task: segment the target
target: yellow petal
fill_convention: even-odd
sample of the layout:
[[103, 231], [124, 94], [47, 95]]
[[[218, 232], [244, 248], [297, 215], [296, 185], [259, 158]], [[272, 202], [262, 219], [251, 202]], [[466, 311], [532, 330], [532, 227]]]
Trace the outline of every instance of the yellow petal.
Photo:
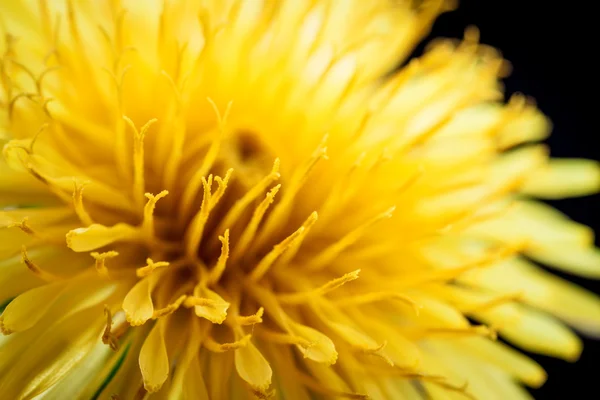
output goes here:
[[43, 207], [39, 208], [29, 208], [9, 210], [0, 210], [0, 228], [5, 228], [21, 222], [26, 219], [28, 224], [34, 229], [58, 224], [73, 216], [73, 211], [67, 207]]
[[486, 373], [491, 379], [487, 380], [495, 383], [494, 387], [499, 399], [524, 400], [534, 400], [530, 393], [509, 375], [497, 369], [490, 369], [485, 371]]
[[314, 96], [314, 105], [316, 109], [328, 111], [333, 107], [338, 105], [341, 97], [345, 95], [345, 91], [350, 85], [357, 71], [357, 61], [354, 53], [343, 57], [332, 65], [329, 66], [329, 69], [321, 81], [318, 91]]
[[202, 330], [200, 326], [201, 320], [197, 319], [190, 319], [187, 328], [189, 335], [182, 355], [179, 359], [174, 374], [169, 394], [169, 398], [182, 398], [185, 400], [209, 400], [208, 394], [202, 371], [200, 365], [199, 352], [202, 341], [206, 336], [206, 329]]
[[31, 399], [43, 392], [59, 381], [74, 368], [78, 367], [79, 362], [88, 354], [96, 343], [102, 330], [102, 306], [97, 306], [77, 312], [63, 320], [57, 320], [46, 329], [41, 331], [28, 342], [26, 347], [19, 355], [19, 361], [13, 364], [8, 372], [3, 374], [3, 378], [0, 384], [0, 393], [7, 398], [14, 399]]
[[234, 374], [234, 356], [231, 352], [223, 353], [210, 353], [204, 352], [201, 365], [209, 365], [212, 367], [207, 371], [205, 371], [207, 377], [206, 381], [210, 383], [208, 387], [209, 395], [209, 399], [227, 399], [231, 398], [230, 393], [231, 390], [230, 383]]
[[191, 361], [185, 375], [183, 383], [183, 400], [209, 400], [208, 394], [202, 371], [198, 357], [194, 357]]
[[307, 326], [292, 322], [289, 324], [291, 333], [304, 339], [311, 344], [308, 346], [297, 345], [297, 347], [304, 356], [304, 357], [320, 363], [333, 364], [336, 362], [338, 355], [332, 340], [321, 332]]
[[[60, 381], [43, 394], [43, 400], [62, 400], [66, 398], [73, 399], [82, 398], [92, 398], [96, 390], [103, 381], [97, 382], [100, 377], [106, 380], [106, 376], [101, 375], [103, 367], [107, 364], [112, 364], [110, 361], [111, 356], [115, 355], [111, 349], [101, 342], [96, 344], [92, 350], [81, 360], [81, 364], [77, 368], [72, 370]], [[94, 385], [92, 389], [88, 387]]]
[[485, 360], [498, 367], [521, 381], [529, 386], [537, 388], [541, 386], [545, 381], [547, 376], [542, 367], [534, 361], [516, 350], [499, 342], [493, 342], [483, 338], [474, 337], [460, 340], [456, 343], [459, 349], [463, 349], [470, 354]]
[[593, 243], [593, 231], [588, 227], [570, 220], [558, 211], [542, 203], [530, 201], [519, 201], [514, 207], [509, 209], [498, 217], [480, 223], [468, 229], [468, 231], [482, 236], [488, 237], [508, 243], [526, 243], [532, 250], [541, 249], [545, 250], [556, 246], [573, 245], [581, 246]]
[[441, 301], [430, 296], [421, 295], [412, 296], [416, 303], [422, 306], [419, 310], [419, 314], [416, 318], [417, 322], [425, 326], [455, 328], [467, 328], [470, 324], [463, 314], [455, 308], [443, 301]]
[[245, 381], [254, 389], [262, 393], [266, 392], [271, 384], [272, 372], [268, 362], [251, 341], [245, 346], [235, 350], [235, 367], [240, 377]]
[[537, 250], [532, 249], [528, 250], [527, 255], [536, 260], [546, 265], [585, 277], [596, 279], [600, 278], [600, 249], [588, 247], [563, 245], [557, 243], [556, 245]]
[[498, 129], [497, 136], [498, 146], [501, 148], [508, 148], [522, 143], [538, 141], [545, 139], [548, 135], [551, 129], [551, 124], [548, 118], [544, 115], [533, 105], [527, 104], [525, 99], [519, 95], [514, 95], [510, 100], [509, 104], [505, 111], [510, 119]]
[[422, 398], [421, 394], [417, 388], [409, 382], [405, 382], [404, 380], [392, 379], [384, 379], [382, 383], [386, 394], [389, 398], [411, 400], [421, 400]]
[[[296, 379], [294, 375], [290, 373], [281, 373], [279, 372], [274, 375], [274, 381], [273, 383], [276, 393], [286, 392], [286, 399], [293, 400], [311, 400], [313, 397], [309, 395], [308, 390], [300, 381]], [[265, 343], [267, 351], [267, 355], [273, 366], [273, 371], [292, 371], [296, 368], [294, 356], [292, 348], [279, 346], [278, 344], [272, 345]]]
[[493, 130], [502, 119], [503, 108], [497, 104], [491, 103], [479, 104], [457, 111], [448, 122], [440, 127], [436, 133], [435, 138], [446, 138], [456, 140], [458, 139], [469, 138], [463, 142], [473, 141], [477, 138], [481, 137], [483, 139], [487, 138]]
[[583, 332], [593, 335], [600, 335], [600, 299], [597, 295], [544, 271], [536, 266], [524, 260], [514, 259], [500, 264], [465, 276], [464, 281], [469, 282], [496, 292], [507, 294], [518, 293], [522, 301], [551, 313]]
[[[60, 290], [60, 295], [55, 299], [47, 298], [48, 305], [42, 302], [44, 308], [48, 308], [42, 314], [37, 310], [30, 314], [24, 316], [24, 322], [28, 325], [36, 321], [35, 329], [30, 329], [8, 337], [15, 340], [7, 343], [9, 347], [0, 348], [4, 365], [0, 364], [0, 375], [6, 374], [5, 367], [15, 368], [16, 359], [23, 361], [23, 355], [31, 345], [35, 344], [36, 338], [47, 336], [58, 342], [51, 344], [57, 352], [64, 347], [65, 342], [76, 341], [75, 336], [84, 333], [88, 328], [96, 331], [100, 330], [102, 323], [102, 317], [95, 314], [93, 309], [99, 304], [103, 304], [115, 291], [118, 286], [99, 280], [93, 275], [89, 274], [94, 280], [89, 280], [76, 278], [65, 288]], [[64, 331], [64, 325], [68, 324], [78, 326], [79, 321], [73, 322], [72, 318], [81, 319], [89, 324], [90, 318], [95, 320], [97, 325], [88, 325], [67, 337], [54, 337], [54, 335]], [[55, 365], [50, 365], [53, 359], [51, 356], [48, 360], [35, 359], [32, 363], [42, 363], [41, 368], [60, 368]], [[82, 347], [81, 352], [72, 357], [76, 361], [80, 355], [84, 357], [86, 348]], [[70, 365], [63, 365], [65, 373], [69, 371]], [[53, 382], [54, 377], [48, 377], [49, 382]], [[120, 297], [124, 294], [120, 292], [115, 295]], [[92, 339], [98, 340], [98, 333]], [[35, 353], [31, 355], [32, 359], [36, 357]], [[47, 378], [40, 378], [41, 383]], [[17, 329], [25, 329], [22, 325]], [[66, 363], [71, 363], [67, 359]]]
[[0, 302], [3, 302], [25, 291], [45, 283], [45, 282], [34, 274], [24, 265], [20, 256], [17, 256], [0, 261]]
[[505, 304], [486, 311], [475, 312], [474, 316], [497, 329], [500, 335], [512, 343], [524, 349], [537, 353], [545, 354], [571, 361], [576, 361], [582, 351], [582, 344], [581, 339], [563, 324], [551, 316], [538, 311], [511, 304]]
[[219, 294], [205, 287], [200, 287], [193, 293], [198, 297], [208, 299], [211, 301], [211, 305], [198, 305], [194, 306], [195, 314], [199, 317], [205, 318], [211, 322], [216, 324], [220, 324], [224, 322], [226, 318], [228, 309], [230, 304], [223, 299]]
[[496, 159], [491, 168], [491, 175], [487, 178], [494, 188], [499, 189], [510, 188], [513, 186], [521, 186], [524, 179], [532, 173], [542, 167], [547, 160], [548, 156], [548, 151], [546, 147], [541, 145], [531, 145], [504, 153]]
[[[424, 155], [427, 159], [428, 165], [447, 170], [450, 166], [461, 165], [468, 165], [472, 166], [474, 162], [481, 162], [481, 160], [492, 160], [495, 155], [495, 150], [487, 138], [459, 137], [441, 138], [438, 135], [430, 140], [427, 147], [423, 149]], [[452, 184], [451, 177], [448, 185]], [[484, 170], [474, 172], [485, 172]]]
[[[139, 385], [132, 385], [131, 382], [142, 382], [142, 378], [139, 363], [139, 356], [141, 347], [146, 339], [150, 329], [148, 325], [135, 329], [129, 334], [130, 342], [121, 346], [121, 351], [127, 349], [123, 359], [120, 361], [120, 366], [110, 381], [102, 391], [99, 396], [100, 399], [109, 399], [112, 395], [116, 394], [122, 399], [129, 399], [134, 398], [139, 389]], [[104, 372], [102, 382], [112, 373], [114, 364], [108, 365]], [[92, 398], [98, 389], [97, 386], [90, 394], [87, 398]]]
[[[481, 359], [464, 352], [460, 345], [452, 343], [435, 342], [428, 344], [428, 351], [430, 348], [432, 361], [442, 365], [442, 369], [431, 371], [437, 376], [452, 376], [452, 380], [448, 382], [455, 386], [453, 390], [446, 390], [448, 394], [454, 394], [458, 395], [463, 398], [468, 397], [479, 399], [501, 400], [508, 399], [522, 399], [523, 395], [510, 389], [518, 387], [516, 383], [511, 380], [509, 375], [498, 369], [492, 364], [487, 364], [485, 368], [481, 368]], [[437, 380], [442, 384], [445, 380]], [[452, 395], [447, 398], [456, 398]], [[437, 386], [441, 389], [442, 385]]]
[[27, 330], [36, 324], [46, 313], [60, 295], [66, 284], [65, 282], [57, 282], [32, 289], [18, 296], [12, 301], [8, 305], [0, 317], [0, 330], [5, 334]]
[[526, 181], [522, 189], [523, 193], [546, 199], [558, 199], [562, 198], [583, 196], [595, 193], [600, 190], [600, 165], [597, 161], [577, 159], [552, 159], [547, 166], [531, 174]]
[[162, 320], [159, 320], [154, 326], [144, 342], [139, 355], [139, 363], [143, 379], [143, 383], [146, 390], [151, 393], [158, 391], [167, 379], [169, 374], [169, 361], [165, 341]]
[[125, 240], [132, 240], [139, 236], [139, 231], [128, 224], [120, 223], [111, 227], [95, 224], [85, 228], [78, 228], [70, 231], [67, 235], [67, 243], [68, 247], [77, 252], [83, 252], [92, 251], [118, 241]]
[[133, 326], [142, 325], [152, 317], [154, 310], [154, 308], [151, 295], [153, 290], [156, 278], [154, 274], [140, 280], [126, 295], [123, 301], [122, 307], [126, 315], [128, 322]]
[[[401, 334], [395, 325], [389, 324], [386, 320], [391, 317], [387, 313], [383, 312], [378, 313], [375, 311], [372, 318], [366, 321], [364, 325], [370, 329], [373, 335], [376, 333], [381, 345], [387, 343], [386, 347], [375, 354], [383, 358], [386, 362], [390, 361], [395, 365], [401, 368], [412, 369], [417, 365], [420, 365], [421, 357], [421, 351], [416, 343]], [[352, 319], [363, 319], [371, 313], [366, 313], [360, 316]]]
[[8, 166], [2, 157], [0, 157], [0, 190], [0, 207], [24, 205], [50, 205], [58, 203], [59, 199], [50, 192], [42, 183], [38, 181], [26, 172], [18, 171], [14, 170]]
[[[340, 393], [350, 393], [354, 391], [349, 388], [350, 383], [346, 381], [336, 369], [321, 363], [305, 363], [304, 366], [309, 374], [315, 377], [315, 382], [319, 384], [316, 386], [325, 389], [324, 393], [329, 394], [337, 392]], [[364, 399], [364, 397], [358, 397], [358, 399]], [[348, 396], [342, 396], [343, 398]]]
[[[87, 181], [91, 182], [86, 187], [86, 193], [90, 196], [94, 198], [95, 202], [99, 203], [109, 208], [132, 211], [132, 203], [124, 192], [114, 188], [101, 181], [95, 180], [85, 175], [76, 167], [67, 163], [65, 158], [61, 156], [57, 156], [51, 161], [44, 157], [37, 154], [29, 154], [24, 150], [22, 141], [14, 140], [5, 145], [3, 153], [9, 166], [16, 170], [30, 170], [34, 172], [38, 178], [51, 188], [56, 195], [66, 201], [70, 200], [73, 189], [73, 184], [74, 180], [82, 182]], [[54, 161], [61, 162], [61, 165], [54, 164]]]
[[382, 346], [373, 339], [356, 328], [351, 326], [346, 325], [331, 321], [326, 324], [330, 327], [345, 340], [353, 346], [358, 349], [365, 350], [370, 350], [378, 348]]
[[63, 295], [58, 298], [56, 303], [53, 307], [52, 313], [59, 312], [62, 319], [82, 310], [98, 305], [104, 305], [113, 296], [120, 299], [124, 295], [129, 284], [126, 282], [99, 280], [94, 270], [87, 273], [72, 279], [68, 281], [68, 287], [63, 291]]
[[22, 246], [29, 248], [34, 244], [36, 244], [37, 239], [31, 235], [27, 234], [21, 229], [15, 228], [9, 229], [0, 229], [0, 259], [4, 260], [14, 256], [20, 254], [22, 250]]

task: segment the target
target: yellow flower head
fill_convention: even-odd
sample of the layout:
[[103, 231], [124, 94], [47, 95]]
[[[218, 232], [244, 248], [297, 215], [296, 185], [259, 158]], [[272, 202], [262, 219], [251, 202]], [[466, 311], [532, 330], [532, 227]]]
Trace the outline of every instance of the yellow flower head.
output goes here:
[[600, 300], [539, 268], [532, 261], [589, 277], [600, 277], [600, 256], [589, 230], [534, 199], [583, 195], [597, 190], [600, 180], [598, 164], [583, 160], [548, 160], [545, 148], [534, 143], [546, 137], [550, 124], [528, 99], [516, 95], [505, 105], [498, 80], [508, 69], [498, 52], [479, 44], [477, 30], [468, 29], [463, 42], [438, 41], [421, 57], [396, 70], [428, 31], [435, 17], [453, 6], [449, 1], [336, 0], [7, 0], [0, 2], [0, 139], [4, 152], [0, 167], [0, 348], [0, 396], [4, 399], [308, 399], [312, 398], [397, 399], [527, 399], [521, 384], [537, 387], [546, 379], [542, 367], [510, 347], [494, 341], [497, 335], [517, 347], [570, 360], [578, 358], [582, 343], [566, 324], [585, 333], [600, 334]]

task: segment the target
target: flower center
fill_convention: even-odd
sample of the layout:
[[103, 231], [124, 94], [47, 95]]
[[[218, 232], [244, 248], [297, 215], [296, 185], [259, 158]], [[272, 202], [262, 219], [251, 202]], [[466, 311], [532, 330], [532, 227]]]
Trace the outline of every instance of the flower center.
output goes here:
[[[279, 285], [270, 273], [274, 267], [283, 268], [295, 258], [299, 247], [317, 218], [316, 212], [311, 213], [300, 226], [290, 229], [287, 222], [293, 199], [314, 164], [326, 154], [322, 143], [299, 172], [286, 179], [286, 190], [279, 193], [282, 186], [278, 184], [280, 159], [269, 159], [271, 155], [251, 131], [239, 130], [226, 140], [220, 134], [208, 145], [200, 168], [169, 191], [164, 190], [156, 194], [144, 193], [145, 200], [139, 222], [130, 224], [121, 222], [111, 226], [101, 224], [116, 218], [97, 219], [84, 206], [84, 185], [77, 185], [74, 196], [78, 217], [88, 226], [71, 230], [67, 236], [67, 245], [77, 252], [99, 250], [92, 252], [98, 271], [105, 276], [118, 278], [132, 270], [124, 266], [117, 269], [109, 268], [109, 264], [118, 265], [120, 253], [129, 254], [137, 264], [135, 274], [139, 280], [126, 296], [123, 305], [127, 320], [134, 326], [171, 314], [181, 307], [193, 308], [196, 314], [215, 324], [223, 324], [229, 312], [245, 321], [261, 320], [256, 314], [261, 302], [249, 294], [259, 281], [270, 282], [267, 286]], [[139, 192], [150, 182], [162, 181], [160, 177], [153, 176], [144, 159], [144, 136], [152, 134], [149, 123], [138, 129], [131, 121], [125, 119], [134, 135], [132, 199], [140, 205]], [[219, 120], [220, 131], [224, 132], [225, 121]], [[251, 316], [242, 317], [240, 312]], [[92, 197], [89, 204], [95, 205]]]

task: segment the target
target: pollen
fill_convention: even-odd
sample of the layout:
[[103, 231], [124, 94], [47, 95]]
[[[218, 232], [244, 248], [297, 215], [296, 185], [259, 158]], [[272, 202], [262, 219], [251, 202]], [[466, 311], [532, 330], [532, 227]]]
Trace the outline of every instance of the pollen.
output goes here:
[[499, 81], [508, 72], [499, 52], [479, 42], [478, 30], [469, 27], [463, 40], [438, 40], [417, 60], [406, 60], [440, 14], [454, 8], [454, 1], [324, 0], [37, 1], [14, 0], [0, 4], [0, 256], [0, 332], [0, 393], [6, 399], [28, 399], [43, 395], [65, 398], [168, 399], [365, 399], [528, 398], [522, 386], [540, 386], [546, 378], [543, 368], [516, 349], [573, 360], [581, 353], [581, 341], [571, 328], [593, 335], [600, 334], [600, 299], [538, 267], [537, 263], [590, 278], [600, 278], [600, 251], [593, 247], [593, 233], [539, 200], [590, 194], [600, 189], [600, 167], [588, 160], [552, 160], [540, 142], [549, 134], [550, 123], [531, 100], [519, 95], [505, 102]]

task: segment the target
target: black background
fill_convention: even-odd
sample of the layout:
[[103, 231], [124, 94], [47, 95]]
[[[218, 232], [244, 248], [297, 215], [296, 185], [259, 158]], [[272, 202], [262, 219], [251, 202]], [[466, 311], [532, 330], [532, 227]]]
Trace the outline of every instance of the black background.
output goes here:
[[[600, 159], [600, 142], [597, 138], [600, 113], [597, 109], [598, 74], [600, 70], [600, 63], [596, 61], [598, 48], [596, 41], [600, 18], [595, 17], [591, 2], [572, 2], [524, 0], [493, 1], [489, 0], [462, 0], [457, 10], [443, 15], [437, 21], [429, 38], [442, 36], [461, 38], [467, 25], [476, 25], [481, 31], [481, 42], [500, 49], [505, 58], [511, 62], [514, 71], [505, 81], [506, 93], [522, 92], [535, 98], [540, 109], [553, 120], [554, 127], [552, 135], [547, 141], [553, 157], [574, 157]], [[530, 391], [537, 399], [549, 399], [571, 397], [587, 399], [600, 399], [600, 376], [597, 372], [600, 365], [600, 340], [585, 339], [585, 348], [580, 360], [574, 364], [541, 356], [532, 356], [548, 371], [548, 382], [540, 389]], [[551, 203], [575, 220], [591, 226], [600, 234], [600, 194], [581, 198], [556, 201]], [[583, 286], [600, 294], [600, 282], [563, 275]], [[416, 52], [422, 51], [423, 45]]]

